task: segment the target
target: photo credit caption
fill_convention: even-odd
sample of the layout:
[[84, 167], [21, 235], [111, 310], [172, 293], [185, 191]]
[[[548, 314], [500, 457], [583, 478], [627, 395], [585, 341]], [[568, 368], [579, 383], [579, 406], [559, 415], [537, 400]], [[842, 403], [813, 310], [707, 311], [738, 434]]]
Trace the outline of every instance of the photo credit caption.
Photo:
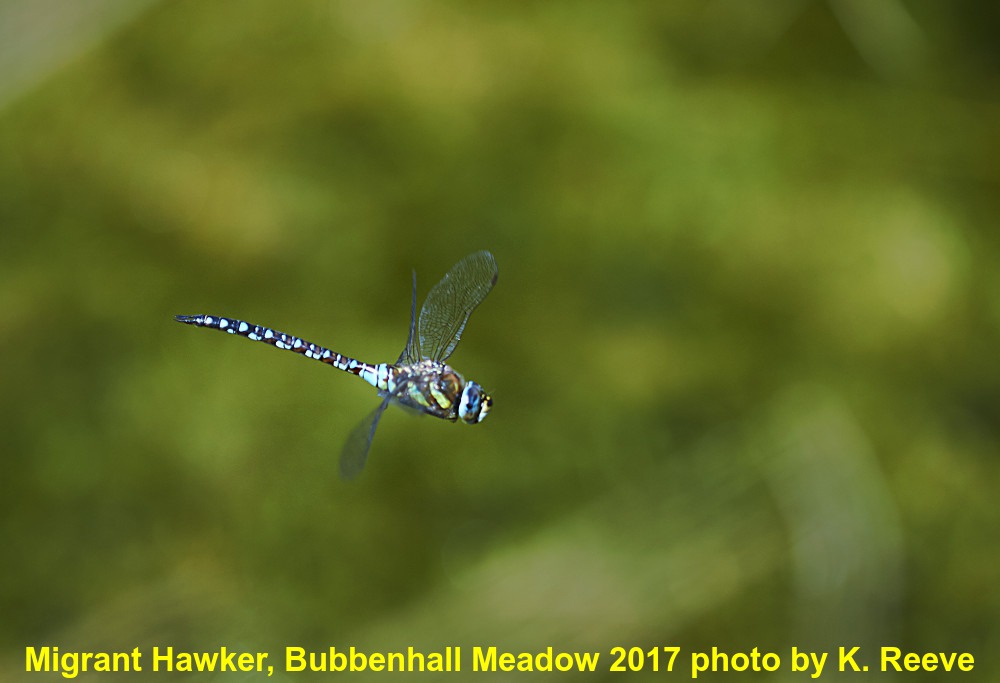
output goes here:
[[753, 648], [748, 651], [725, 651], [713, 646], [709, 651], [685, 650], [676, 646], [616, 646], [604, 651], [562, 650], [551, 646], [535, 651], [507, 651], [494, 646], [449, 646], [432, 652], [410, 648], [394, 651], [370, 651], [351, 646], [318, 650], [286, 645], [275, 658], [268, 652], [237, 651], [226, 647], [205, 651], [182, 651], [170, 646], [111, 652], [73, 651], [54, 646], [25, 647], [25, 672], [30, 673], [55, 673], [68, 680], [88, 672], [115, 673], [144, 672], [182, 673], [213, 672], [258, 672], [272, 677], [276, 669], [285, 673], [316, 672], [486, 672], [662, 672], [693, 680], [706, 673], [793, 671], [819, 680], [826, 672], [972, 672], [976, 662], [969, 652], [913, 652], [889, 645], [869, 654], [857, 646], [842, 646], [831, 652], [801, 650], [795, 646], [783, 654]]

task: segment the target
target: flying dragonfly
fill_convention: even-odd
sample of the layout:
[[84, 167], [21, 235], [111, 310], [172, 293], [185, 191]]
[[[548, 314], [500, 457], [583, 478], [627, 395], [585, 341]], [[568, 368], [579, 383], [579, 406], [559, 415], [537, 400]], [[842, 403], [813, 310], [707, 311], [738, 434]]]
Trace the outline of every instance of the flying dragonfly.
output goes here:
[[227, 332], [297, 353], [358, 376], [376, 388], [382, 401], [348, 436], [340, 456], [340, 473], [345, 480], [357, 477], [364, 468], [376, 429], [384, 411], [392, 403], [446, 420], [476, 424], [483, 421], [492, 407], [492, 397], [477, 383], [466, 379], [446, 363], [458, 344], [470, 316], [491, 291], [497, 281], [498, 271], [494, 256], [488, 251], [479, 251], [466, 257], [453, 266], [430, 291], [417, 318], [416, 313], [416, 273], [413, 274], [409, 336], [405, 347], [395, 363], [369, 364], [330, 350], [295, 336], [233, 318], [211, 315], [176, 315], [176, 320], [183, 323]]

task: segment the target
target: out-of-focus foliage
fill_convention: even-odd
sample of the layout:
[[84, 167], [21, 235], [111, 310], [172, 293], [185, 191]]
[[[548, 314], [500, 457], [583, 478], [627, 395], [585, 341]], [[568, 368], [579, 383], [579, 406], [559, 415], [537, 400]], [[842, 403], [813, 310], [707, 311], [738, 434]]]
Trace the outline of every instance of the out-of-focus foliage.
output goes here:
[[[670, 645], [740, 651], [863, 645], [875, 669], [875, 647], [973, 652], [980, 681], [1000, 675], [1000, 544], [1000, 451], [1000, 139], [997, 10], [928, 2], [625, 3], [157, 2], [119, 26], [123, 2], [80, 37], [54, 0], [6, 17], [0, 34], [38, 36], [0, 54], [8, 75], [0, 87], [0, 424], [3, 442], [0, 470], [0, 675], [22, 679], [25, 645], [116, 650], [167, 644], [183, 649], [357, 646], [375, 650], [481, 644], [519, 649]], [[174, 313], [220, 313], [266, 324], [373, 362], [395, 359], [407, 336], [410, 270], [416, 268], [421, 296], [460, 257], [482, 247], [494, 251], [500, 283], [471, 320], [452, 363], [494, 393], [489, 421], [473, 429], [392, 412], [384, 418], [363, 478], [347, 485], [336, 478], [340, 442], [377, 399], [363, 382], [263, 346], [174, 324]]]

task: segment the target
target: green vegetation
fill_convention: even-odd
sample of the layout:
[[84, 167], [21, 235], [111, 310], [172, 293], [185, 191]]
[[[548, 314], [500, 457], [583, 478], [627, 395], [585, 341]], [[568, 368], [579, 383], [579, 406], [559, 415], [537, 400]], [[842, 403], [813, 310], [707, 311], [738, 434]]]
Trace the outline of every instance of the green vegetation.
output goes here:
[[[516, 652], [670, 646], [738, 652], [861, 647], [874, 670], [882, 645], [910, 652], [972, 652], [978, 681], [999, 677], [1000, 455], [1000, 126], [995, 32], [956, 6], [911, 2], [913, 15], [857, 17], [842, 3], [720, 12], [721, 3], [270, 3], [157, 3], [6, 103], [0, 115], [0, 425], [4, 443], [0, 471], [0, 679], [21, 680], [26, 645], [114, 651], [157, 645], [192, 649], [365, 648], [374, 651], [478, 645]], [[175, 324], [173, 314], [218, 313], [269, 325], [371, 362], [394, 360], [406, 339], [411, 268], [422, 296], [459, 257], [482, 247], [497, 255], [499, 284], [470, 322], [452, 364], [495, 396], [491, 419], [473, 429], [391, 411], [384, 418], [363, 478], [347, 485], [336, 477], [340, 443], [377, 400], [363, 382], [256, 344]]]

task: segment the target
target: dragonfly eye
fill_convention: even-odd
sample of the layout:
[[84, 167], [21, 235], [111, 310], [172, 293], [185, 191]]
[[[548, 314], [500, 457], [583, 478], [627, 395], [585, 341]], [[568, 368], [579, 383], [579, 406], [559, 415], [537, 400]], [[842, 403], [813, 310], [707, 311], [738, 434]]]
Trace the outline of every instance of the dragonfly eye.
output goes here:
[[487, 415], [492, 404], [492, 398], [477, 383], [469, 381], [466, 385], [463, 391], [458, 411], [460, 419], [469, 424], [475, 424], [482, 421]]

